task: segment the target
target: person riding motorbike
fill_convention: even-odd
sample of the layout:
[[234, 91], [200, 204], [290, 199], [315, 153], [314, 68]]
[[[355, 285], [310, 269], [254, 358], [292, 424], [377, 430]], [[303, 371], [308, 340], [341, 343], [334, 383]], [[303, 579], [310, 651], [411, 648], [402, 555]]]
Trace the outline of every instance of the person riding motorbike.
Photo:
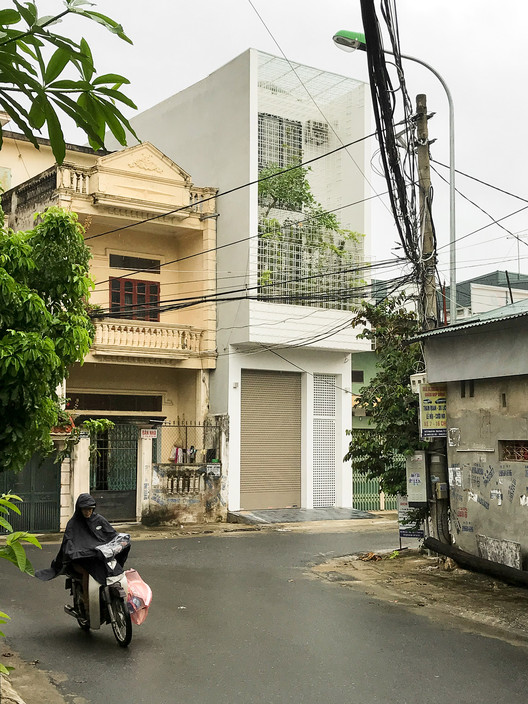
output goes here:
[[[117, 538], [118, 534], [114, 528], [102, 515], [95, 512], [96, 502], [90, 494], [83, 493], [78, 496], [75, 506], [75, 512], [67, 524], [60, 549], [49, 568], [40, 570], [35, 573], [36, 577], [44, 581], [48, 581], [62, 574], [67, 574], [69, 569], [73, 570], [82, 575], [83, 589], [83, 598], [86, 616], [88, 616], [88, 581], [90, 574], [99, 584], [105, 584], [109, 571], [108, 563], [101, 559], [96, 548], [101, 546]], [[123, 549], [115, 556], [116, 563], [112, 571], [113, 575], [122, 574], [123, 570], [130, 548], [129, 542], [123, 541]]]

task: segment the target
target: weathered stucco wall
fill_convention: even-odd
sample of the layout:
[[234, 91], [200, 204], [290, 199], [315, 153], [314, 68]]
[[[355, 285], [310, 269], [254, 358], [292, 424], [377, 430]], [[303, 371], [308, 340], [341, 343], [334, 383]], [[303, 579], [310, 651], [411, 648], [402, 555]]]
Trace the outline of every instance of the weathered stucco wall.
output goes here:
[[147, 525], [192, 523], [225, 521], [227, 516], [226, 487], [226, 479], [223, 475], [221, 463], [213, 464], [179, 467], [172, 464], [154, 464], [152, 468], [152, 478], [150, 498], [147, 506], [143, 508], [142, 522]]
[[520, 375], [527, 372], [526, 353], [528, 346], [528, 328], [522, 319], [512, 319], [459, 330], [453, 329], [453, 333], [436, 336], [424, 340], [424, 349], [429, 383], [452, 381], [467, 379], [478, 379]]
[[[453, 382], [448, 384], [448, 455], [452, 532], [457, 545], [462, 549], [477, 555], [482, 554], [478, 546], [477, 536], [482, 535], [489, 539], [520, 543], [521, 565], [525, 570], [528, 565], [528, 453], [525, 458], [521, 448], [517, 461], [506, 461], [504, 457], [504, 444], [514, 441], [528, 445], [528, 375], [496, 379], [478, 379], [473, 382], [472, 393], [469, 382]], [[502, 544], [504, 551], [508, 552], [508, 544]]]

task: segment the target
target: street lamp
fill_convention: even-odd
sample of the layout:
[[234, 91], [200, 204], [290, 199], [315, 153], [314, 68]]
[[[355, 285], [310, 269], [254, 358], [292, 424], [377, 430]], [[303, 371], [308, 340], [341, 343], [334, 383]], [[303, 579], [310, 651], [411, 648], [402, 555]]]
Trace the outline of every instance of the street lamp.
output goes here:
[[[456, 243], [455, 220], [455, 165], [454, 108], [451, 93], [443, 78], [435, 69], [425, 62], [417, 58], [408, 55], [400, 54], [401, 58], [420, 64], [432, 72], [438, 79], [446, 92], [449, 108], [449, 175], [450, 229], [450, 323], [454, 324], [456, 320]], [[334, 43], [340, 48], [348, 52], [357, 50], [366, 51], [365, 34], [340, 29], [333, 37]], [[384, 53], [395, 56], [392, 51], [384, 49]]]

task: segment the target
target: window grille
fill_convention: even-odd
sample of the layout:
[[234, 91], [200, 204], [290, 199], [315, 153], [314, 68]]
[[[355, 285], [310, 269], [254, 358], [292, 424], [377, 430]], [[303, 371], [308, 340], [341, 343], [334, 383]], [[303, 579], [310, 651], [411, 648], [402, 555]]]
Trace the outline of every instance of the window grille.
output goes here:
[[282, 168], [300, 159], [302, 152], [302, 124], [297, 121], [290, 120], [277, 116], [259, 112], [258, 121], [258, 155], [259, 169], [266, 167], [273, 164]]
[[[354, 291], [363, 284], [360, 268], [360, 258], [356, 243], [346, 243], [352, 247], [340, 251], [331, 241], [310, 245], [306, 243], [307, 233], [303, 232], [304, 242], [291, 239], [273, 239], [273, 235], [259, 238], [258, 253], [259, 299], [273, 302], [312, 306], [341, 310], [354, 310], [360, 302], [361, 294]], [[287, 226], [281, 232], [287, 233]]]
[[522, 441], [506, 440], [508, 441], [499, 441], [499, 453], [500, 461], [519, 462], [528, 462], [528, 440]]
[[316, 146], [328, 145], [329, 141], [329, 127], [327, 123], [313, 120], [308, 120], [305, 126], [304, 140], [305, 144]]

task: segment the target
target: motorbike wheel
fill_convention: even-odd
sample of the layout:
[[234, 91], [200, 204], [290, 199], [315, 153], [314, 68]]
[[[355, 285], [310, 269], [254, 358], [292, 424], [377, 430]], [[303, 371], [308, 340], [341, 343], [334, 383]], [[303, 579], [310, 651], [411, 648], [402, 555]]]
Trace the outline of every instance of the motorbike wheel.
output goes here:
[[115, 620], [112, 624], [114, 635], [118, 643], [121, 647], [127, 647], [131, 641], [132, 637], [132, 623], [128, 607], [125, 600], [117, 595], [112, 597], [112, 608], [115, 616]]
[[90, 626], [89, 619], [86, 618], [84, 603], [82, 596], [82, 592], [80, 586], [75, 582], [73, 590], [74, 608], [76, 612], [81, 615], [77, 619], [78, 624], [81, 629], [85, 631], [90, 631]]

